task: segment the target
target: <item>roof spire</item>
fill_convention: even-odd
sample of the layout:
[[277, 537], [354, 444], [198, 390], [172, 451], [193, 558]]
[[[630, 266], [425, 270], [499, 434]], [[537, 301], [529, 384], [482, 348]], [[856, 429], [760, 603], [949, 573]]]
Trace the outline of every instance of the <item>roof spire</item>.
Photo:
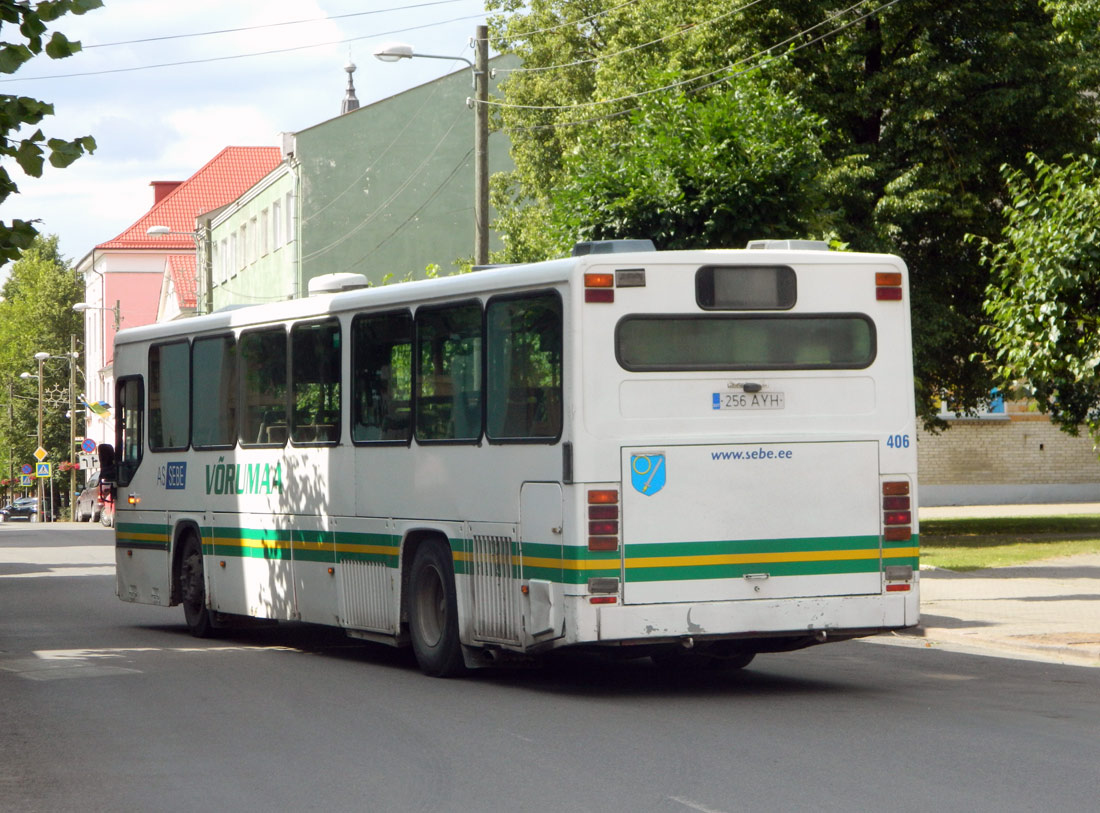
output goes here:
[[345, 96], [341, 105], [341, 115], [355, 110], [359, 108], [359, 101], [356, 95], [353, 80], [353, 74], [356, 70], [356, 66], [351, 60], [351, 54], [349, 48], [349, 58], [347, 63], [344, 68], [348, 75], [348, 81]]

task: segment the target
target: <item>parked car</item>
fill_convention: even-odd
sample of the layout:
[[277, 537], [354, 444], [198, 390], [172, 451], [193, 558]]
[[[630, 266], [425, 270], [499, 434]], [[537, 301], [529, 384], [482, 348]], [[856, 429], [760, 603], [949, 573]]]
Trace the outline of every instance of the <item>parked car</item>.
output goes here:
[[32, 497], [18, 498], [13, 502], [0, 510], [0, 518], [4, 521], [22, 521], [37, 522], [39, 518], [38, 515], [38, 503], [37, 498]]
[[104, 488], [100, 490], [102, 498], [102, 505], [100, 517], [100, 523], [105, 527], [110, 528], [114, 526], [115, 508], [114, 500], [109, 489]]
[[85, 488], [78, 494], [74, 516], [75, 521], [97, 522], [101, 520], [103, 505], [104, 501], [99, 488], [100, 476], [98, 472], [93, 472], [88, 477]]

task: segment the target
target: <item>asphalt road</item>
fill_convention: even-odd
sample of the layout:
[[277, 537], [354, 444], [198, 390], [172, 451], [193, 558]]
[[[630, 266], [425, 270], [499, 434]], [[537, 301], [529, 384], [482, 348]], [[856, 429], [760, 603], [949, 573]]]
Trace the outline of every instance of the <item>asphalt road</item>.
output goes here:
[[0, 525], [0, 811], [381, 811], [789, 811], [794, 810], [1095, 811], [1100, 733], [1100, 670], [865, 642], [836, 643], [796, 653], [761, 656], [744, 672], [668, 676], [646, 661], [612, 662], [585, 654], [563, 657], [538, 670], [484, 673], [451, 682], [425, 678], [405, 652], [349, 640], [335, 631], [290, 624], [210, 641], [192, 640], [184, 630], [181, 610], [123, 604], [113, 596], [112, 533], [97, 527]]

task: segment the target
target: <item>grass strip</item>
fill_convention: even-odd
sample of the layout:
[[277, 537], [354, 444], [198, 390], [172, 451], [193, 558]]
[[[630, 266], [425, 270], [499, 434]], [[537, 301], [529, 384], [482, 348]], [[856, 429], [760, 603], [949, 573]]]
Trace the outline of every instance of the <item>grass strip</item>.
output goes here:
[[926, 520], [920, 524], [921, 558], [922, 564], [959, 571], [1019, 565], [1046, 559], [1089, 553], [1100, 553], [1100, 515], [1065, 515], [1059, 516], [970, 518]]

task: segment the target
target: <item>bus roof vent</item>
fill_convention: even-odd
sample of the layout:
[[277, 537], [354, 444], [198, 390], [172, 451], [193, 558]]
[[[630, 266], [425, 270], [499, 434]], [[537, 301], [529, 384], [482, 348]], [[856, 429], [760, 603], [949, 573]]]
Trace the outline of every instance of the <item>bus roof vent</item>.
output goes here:
[[619, 240], [585, 241], [576, 243], [572, 250], [572, 256], [582, 256], [592, 254], [606, 254], [656, 250], [652, 241], [648, 239], [621, 239]]
[[315, 277], [309, 280], [308, 287], [309, 296], [335, 293], [369, 287], [369, 283], [365, 275], [354, 273], [333, 273]]
[[829, 244], [825, 241], [790, 239], [785, 240], [750, 240], [745, 248], [752, 250], [806, 250], [829, 251]]

